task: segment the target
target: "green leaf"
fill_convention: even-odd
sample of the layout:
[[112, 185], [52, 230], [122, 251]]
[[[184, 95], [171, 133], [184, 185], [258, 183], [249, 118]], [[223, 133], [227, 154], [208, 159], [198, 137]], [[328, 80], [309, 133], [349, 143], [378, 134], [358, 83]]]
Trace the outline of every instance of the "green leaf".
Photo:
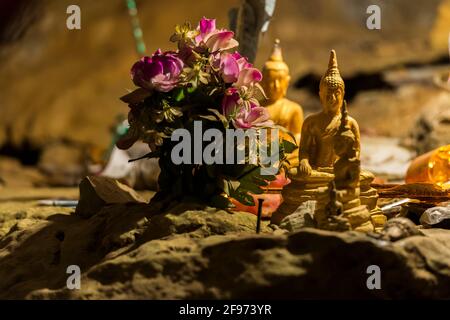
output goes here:
[[252, 197], [249, 193], [254, 194], [261, 194], [265, 191], [261, 187], [268, 185], [268, 180], [272, 180], [275, 179], [275, 176], [265, 176], [261, 175], [261, 168], [257, 166], [253, 165], [245, 165], [239, 176], [239, 180], [240, 184], [238, 188], [234, 189], [230, 192], [230, 196], [234, 198], [240, 202], [247, 205], [254, 205], [254, 201]]
[[240, 180], [244, 178], [249, 175], [260, 175], [260, 167], [255, 165], [246, 164], [246, 165], [241, 166], [242, 170], [239, 176], [238, 175], [238, 180]]
[[299, 147], [295, 144], [287, 140], [282, 139], [282, 147], [284, 151], [284, 153], [291, 153]]
[[265, 175], [263, 176], [265, 180], [270, 181], [274, 181], [276, 179], [276, 175]]
[[240, 182], [236, 180], [228, 180], [228, 184], [231, 189], [233, 190], [237, 190], [239, 188], [240, 184]]
[[151, 95], [151, 92], [143, 88], [139, 88], [121, 97], [120, 100], [126, 103], [131, 104], [136, 104], [141, 102], [145, 99]]
[[241, 189], [243, 190], [241, 191], [250, 192], [254, 194], [261, 194], [263, 193], [263, 189], [262, 189], [256, 184], [250, 181], [242, 181], [240, 186], [240, 190]]
[[239, 192], [233, 194], [233, 198], [240, 202], [241, 203], [248, 206], [254, 206], [255, 204], [253, 197], [251, 195]]
[[226, 129], [228, 126], [228, 119], [216, 109], [208, 108], [207, 110], [215, 115], [219, 121], [220, 120], [223, 124]]
[[296, 139], [292, 132], [288, 131], [285, 127], [278, 125], [276, 125], [272, 127], [278, 129], [287, 134], [292, 138], [295, 143], [297, 143]]
[[164, 106], [163, 115], [164, 113], [164, 118], [170, 123], [174, 122], [176, 119], [177, 118], [182, 116], [183, 114], [181, 110], [181, 108], [177, 107]]
[[223, 196], [219, 195], [214, 195], [210, 200], [210, 204], [215, 207], [218, 208], [225, 209], [231, 207], [232, 205], [229, 199]]
[[217, 91], [218, 93], [220, 89], [217, 87], [216, 87], [212, 88], [212, 90], [207, 94], [210, 96], [214, 95]]
[[174, 100], [178, 102], [184, 99], [185, 97], [184, 88], [176, 88], [173, 93]]
[[146, 158], [155, 158], [160, 157], [161, 153], [160, 150], [156, 150], [148, 153], [140, 157], [133, 159], [128, 160], [128, 162], [132, 162]]
[[200, 118], [211, 121], [219, 121], [215, 116], [211, 115], [199, 115], [199, 119]]
[[[268, 184], [267, 179], [265, 178], [260, 177], [256, 176], [252, 176], [251, 178], [253, 183], [259, 186], [267, 186]], [[243, 179], [243, 181], [248, 181], [247, 179]], [[266, 177], [265, 175], [264, 177]], [[271, 177], [270, 175], [269, 177]]]
[[230, 186], [226, 180], [222, 180], [221, 182], [220, 189], [225, 193], [228, 195], [229, 195], [233, 192], [231, 188], [230, 190]]
[[188, 93], [192, 93], [196, 91], [197, 87], [198, 86], [195, 85], [188, 87], [187, 90]]

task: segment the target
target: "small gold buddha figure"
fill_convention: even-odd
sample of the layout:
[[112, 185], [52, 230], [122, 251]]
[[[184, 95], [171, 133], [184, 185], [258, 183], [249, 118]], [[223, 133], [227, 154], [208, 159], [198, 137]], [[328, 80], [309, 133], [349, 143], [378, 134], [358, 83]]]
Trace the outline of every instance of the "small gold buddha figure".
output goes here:
[[[301, 130], [303, 122], [303, 110], [300, 105], [286, 98], [287, 91], [290, 80], [290, 75], [288, 66], [283, 60], [282, 51], [280, 45], [280, 41], [276, 38], [274, 45], [273, 50], [269, 58], [264, 65], [262, 72], [263, 76], [262, 85], [268, 100], [262, 101], [262, 105], [268, 108], [271, 120], [276, 124], [285, 128], [293, 134], [298, 145], [300, 138]], [[298, 149], [287, 157], [293, 167], [298, 165]], [[280, 131], [280, 137], [293, 142], [291, 137], [287, 134]]]
[[[304, 202], [315, 201], [314, 218], [318, 227], [323, 229], [344, 228], [346, 224], [341, 222], [348, 218], [351, 229], [365, 232], [372, 231], [379, 231], [387, 219], [377, 206], [378, 194], [370, 185], [374, 178], [372, 173], [360, 169], [360, 135], [358, 122], [347, 114], [346, 104], [344, 100], [345, 86], [338, 69], [336, 54], [332, 49], [330, 56], [327, 70], [320, 82], [319, 95], [323, 110], [306, 118], [303, 124], [299, 148], [299, 167], [289, 169], [289, 177], [292, 182], [283, 188], [282, 195], [285, 200], [272, 216], [271, 223], [278, 224], [287, 216], [301, 209]], [[327, 206], [330, 202], [330, 181], [334, 181], [337, 199], [343, 206], [342, 216], [330, 214], [336, 206]]]
[[341, 113], [341, 124], [337, 135], [334, 136], [334, 150], [338, 158], [334, 163], [333, 169], [335, 185], [337, 189], [355, 189], [360, 187], [361, 164], [358, 153], [358, 145], [355, 144], [356, 137], [348, 125], [348, 119], [346, 101], [344, 100]]
[[[314, 174], [313, 170], [321, 171], [321, 168], [331, 168], [337, 158], [334, 148], [334, 143], [333, 138], [339, 130], [341, 119], [341, 107], [343, 103], [345, 88], [344, 82], [340, 75], [338, 68], [336, 54], [334, 50], [331, 51], [327, 72], [320, 80], [319, 95], [323, 110], [306, 118], [303, 124], [299, 149], [299, 162], [298, 173], [303, 176], [309, 176]], [[353, 118], [348, 117], [348, 125], [355, 138], [355, 150], [359, 159], [360, 145], [360, 141], [359, 128], [357, 123]]]
[[328, 188], [329, 194], [329, 201], [327, 205], [324, 210], [325, 223], [323, 224], [322, 228], [327, 230], [336, 231], [346, 231], [351, 230], [351, 226], [349, 220], [343, 216], [344, 209], [343, 205], [337, 198], [337, 191], [334, 179], [329, 184]]
[[[356, 138], [349, 124], [345, 100], [341, 110], [341, 119], [339, 129], [333, 139], [334, 150], [338, 158], [333, 167], [334, 179], [332, 185], [333, 190], [329, 190], [330, 194], [336, 196], [331, 196], [325, 210], [318, 210], [315, 215], [315, 219], [319, 228], [323, 229], [339, 231], [354, 230], [365, 232], [375, 231], [371, 219], [371, 214], [366, 205], [361, 205], [360, 194], [360, 160], [358, 156], [355, 142]], [[340, 210], [334, 212], [329, 208], [336, 208], [335, 202], [341, 204]]]

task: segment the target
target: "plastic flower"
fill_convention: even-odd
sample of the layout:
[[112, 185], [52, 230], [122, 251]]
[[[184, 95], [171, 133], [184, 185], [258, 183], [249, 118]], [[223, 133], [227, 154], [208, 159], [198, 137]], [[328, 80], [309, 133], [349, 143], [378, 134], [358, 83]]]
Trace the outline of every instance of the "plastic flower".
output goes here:
[[242, 70], [246, 68], [250, 68], [254, 66], [252, 64], [248, 62], [247, 58], [242, 56], [241, 55], [240, 53], [236, 51], [237, 52], [232, 53], [231, 55], [236, 61], [238, 65], [240, 70]]
[[238, 88], [244, 86], [249, 87], [253, 85], [253, 84], [262, 80], [262, 74], [258, 69], [254, 68], [252, 64], [248, 62], [246, 58], [242, 56], [237, 52], [231, 54], [227, 53], [221, 55], [219, 64], [220, 68], [220, 73], [224, 82], [229, 83], [234, 83], [234, 86]]
[[241, 56], [238, 52], [233, 53], [226, 53], [222, 54], [219, 60], [220, 73], [223, 80], [227, 83], [232, 83], [238, 81], [239, 73], [246, 68], [252, 67], [252, 64], [248, 62], [246, 58]]
[[254, 103], [250, 103], [250, 108], [246, 107], [242, 108], [237, 114], [234, 120], [234, 125], [238, 128], [247, 129], [257, 127], [269, 126], [273, 124], [271, 120], [268, 112], [266, 108], [260, 106]]
[[220, 73], [222, 78], [224, 82], [228, 83], [232, 83], [237, 81], [239, 74], [240, 70], [239, 65], [237, 61], [233, 56], [232, 54], [226, 54], [222, 56], [219, 62], [220, 66]]
[[216, 20], [214, 19], [208, 19], [204, 17], [200, 20], [197, 30], [198, 29], [200, 33], [195, 37], [195, 41], [198, 43], [203, 42], [201, 41], [206, 42], [207, 37], [211, 35], [216, 29]]
[[222, 113], [228, 118], [232, 118], [237, 112], [239, 108], [243, 106], [243, 101], [237, 89], [235, 88], [228, 88], [225, 92], [225, 94], [222, 101]]
[[208, 19], [203, 17], [199, 23], [198, 29], [199, 33], [195, 38], [195, 41], [198, 46], [204, 46], [208, 48], [211, 52], [223, 51], [231, 49], [236, 47], [240, 44], [233, 38], [234, 34], [233, 32], [225, 29], [216, 29], [215, 19]]
[[183, 61], [173, 52], [166, 52], [162, 53], [159, 49], [150, 57], [144, 57], [133, 65], [131, 72], [132, 79], [135, 85], [152, 91], [152, 89], [163, 92], [167, 92], [171, 90], [176, 86], [183, 68]]
[[251, 67], [253, 68], [246, 68], [240, 71], [239, 74], [237, 81], [233, 84], [233, 86], [238, 87], [247, 87], [247, 88], [252, 86], [256, 83], [261, 81], [262, 79], [262, 73], [256, 68]]
[[222, 112], [226, 117], [232, 121], [235, 127], [245, 129], [264, 126], [270, 126], [272, 123], [268, 112], [266, 108], [262, 107], [253, 99], [246, 101], [241, 97], [238, 89], [231, 87], [226, 90], [222, 103]]

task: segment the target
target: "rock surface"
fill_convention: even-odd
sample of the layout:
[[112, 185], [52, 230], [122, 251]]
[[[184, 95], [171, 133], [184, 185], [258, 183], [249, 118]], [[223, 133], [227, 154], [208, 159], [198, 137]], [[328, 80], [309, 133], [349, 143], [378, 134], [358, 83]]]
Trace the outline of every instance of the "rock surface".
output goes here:
[[[107, 205], [89, 219], [82, 219], [69, 210], [64, 211], [59, 208], [48, 208], [48, 213], [38, 218], [28, 214], [15, 217], [16, 222], [0, 238], [0, 298], [65, 299], [132, 299], [267, 298], [287, 299], [310, 298], [450, 298], [450, 234], [447, 230], [437, 229], [423, 230], [424, 235], [412, 236], [393, 242], [378, 240], [356, 232], [338, 233], [305, 228], [298, 232], [286, 234], [274, 232], [264, 222], [261, 235], [254, 234], [256, 217], [247, 213], [232, 213], [196, 204], [178, 204], [164, 213], [157, 213], [148, 204], [128, 204]], [[82, 273], [80, 290], [66, 290], [67, 266], [74, 264], [80, 266]], [[374, 264], [381, 268], [381, 290], [367, 290], [367, 267]], [[34, 206], [30, 203], [24, 210], [28, 212]]]
[[413, 132], [418, 132], [416, 122], [419, 115], [427, 112], [431, 102], [442, 94], [442, 90], [433, 85], [432, 79], [422, 79], [416, 80], [413, 78], [404, 83], [394, 84], [393, 90], [369, 90], [359, 92], [349, 104], [349, 112], [357, 121], [363, 134], [395, 137], [399, 137], [403, 138], [408, 136]]
[[96, 214], [104, 207], [108, 205], [117, 204], [140, 203], [145, 203], [145, 200], [138, 195], [133, 189], [112, 178], [97, 176], [88, 176], [82, 180], [79, 187], [80, 191], [80, 198], [76, 209], [75, 214], [81, 217], [88, 218]]
[[408, 141], [416, 150], [418, 154], [423, 154], [442, 146], [449, 144], [450, 140], [450, 92], [443, 92], [433, 99], [432, 99], [424, 106], [423, 110], [417, 118], [415, 125], [410, 131], [410, 141]]
[[412, 221], [404, 217], [398, 217], [389, 219], [379, 234], [373, 234], [372, 236], [382, 240], [386, 240], [394, 242], [403, 239], [413, 236], [422, 236], [423, 234]]
[[308, 227], [315, 227], [316, 223], [314, 220], [314, 214], [317, 201], [310, 200], [303, 203], [291, 214], [283, 218], [280, 223], [280, 228], [288, 230], [290, 232], [295, 232], [299, 231], [303, 228]]
[[428, 209], [424, 212], [420, 218], [420, 223], [426, 228], [439, 228], [450, 229], [450, 207], [449, 206], [445, 207], [435, 207]]

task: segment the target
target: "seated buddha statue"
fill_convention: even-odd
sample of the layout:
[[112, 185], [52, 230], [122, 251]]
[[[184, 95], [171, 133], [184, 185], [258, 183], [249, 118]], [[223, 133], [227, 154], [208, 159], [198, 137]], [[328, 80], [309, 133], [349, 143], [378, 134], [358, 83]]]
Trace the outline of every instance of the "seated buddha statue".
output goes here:
[[[262, 71], [263, 75], [262, 86], [265, 92], [267, 99], [261, 103], [267, 108], [271, 119], [274, 123], [283, 127], [294, 135], [297, 145], [299, 142], [303, 119], [303, 110], [300, 105], [286, 98], [287, 90], [289, 85], [290, 79], [289, 69], [286, 63], [284, 62], [280, 45], [280, 41], [276, 38], [272, 52], [269, 58], [265, 63]], [[298, 149], [288, 156], [291, 166], [293, 167], [298, 165]], [[279, 136], [286, 140], [293, 142], [291, 136], [281, 131]]]
[[[321, 79], [319, 89], [319, 97], [323, 110], [306, 118], [302, 127], [299, 151], [299, 160], [298, 173], [302, 176], [307, 177], [315, 174], [315, 171], [325, 170], [332, 167], [337, 158], [334, 148], [334, 137], [340, 128], [341, 120], [341, 105], [342, 107], [345, 91], [345, 84], [339, 73], [335, 51], [331, 50], [328, 68], [325, 74]], [[358, 159], [360, 150], [360, 138], [358, 124], [354, 119], [348, 116], [347, 121], [349, 127], [355, 138], [354, 146]]]
[[[375, 189], [371, 188], [370, 184], [374, 177], [371, 173], [360, 169], [360, 136], [359, 127], [355, 119], [348, 115], [344, 99], [345, 85], [338, 69], [336, 54], [332, 49], [330, 56], [327, 71], [321, 79], [319, 87], [319, 97], [323, 110], [306, 118], [302, 126], [300, 142], [298, 167], [289, 169], [289, 177], [292, 182], [284, 188], [282, 194], [285, 201], [272, 216], [272, 223], [279, 224], [282, 219], [300, 208], [302, 203], [312, 200], [316, 202], [315, 209], [315, 219], [319, 228], [325, 227], [327, 217], [325, 209], [330, 200], [329, 184], [334, 180], [339, 200], [344, 205], [344, 211], [349, 210], [352, 228], [356, 230], [365, 231], [378, 230], [384, 223], [385, 219], [377, 205], [378, 196]], [[374, 223], [368, 220], [372, 215], [376, 218]]]

